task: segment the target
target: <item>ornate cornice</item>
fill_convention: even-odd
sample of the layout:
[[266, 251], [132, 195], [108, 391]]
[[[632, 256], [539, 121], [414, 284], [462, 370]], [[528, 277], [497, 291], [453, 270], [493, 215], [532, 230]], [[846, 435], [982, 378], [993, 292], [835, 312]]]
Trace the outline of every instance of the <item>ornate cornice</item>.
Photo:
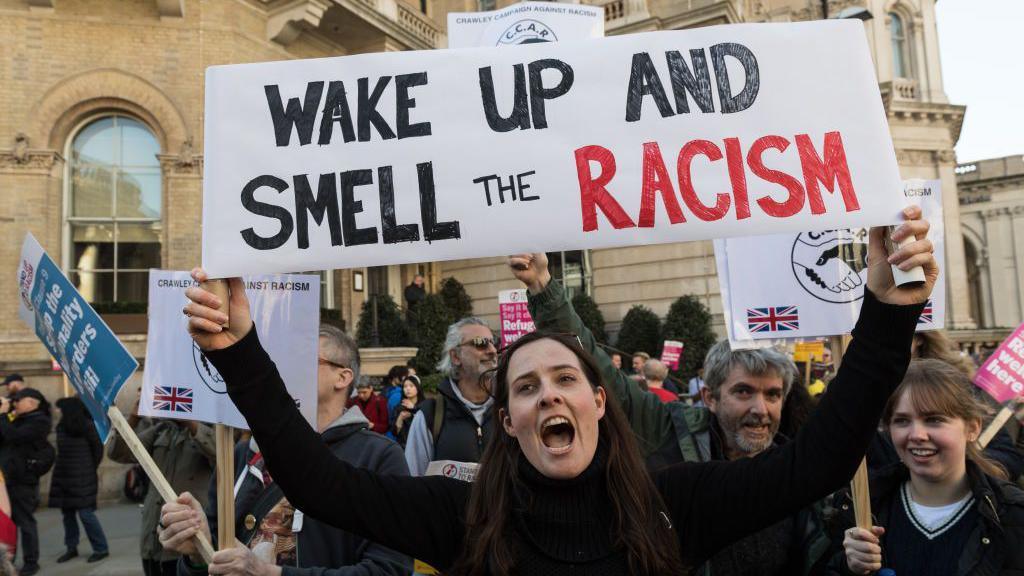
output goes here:
[[891, 122], [895, 121], [901, 124], [932, 125], [944, 125], [949, 127], [951, 142], [956, 143], [960, 137], [966, 106], [908, 100], [899, 98], [896, 92], [889, 83], [883, 83], [880, 87], [885, 111]]
[[193, 148], [192, 139], [188, 138], [183, 143], [178, 154], [163, 154], [157, 155], [163, 174], [168, 175], [193, 175], [197, 176], [202, 174], [203, 164], [203, 156], [199, 154], [195, 154]]
[[13, 149], [5, 150], [0, 150], [0, 170], [7, 172], [11, 171], [48, 173], [58, 161], [63, 161], [63, 156], [55, 150], [47, 150], [31, 149], [29, 139], [24, 133], [20, 133], [15, 136]]
[[[799, 21], [818, 20], [823, 18], [820, 2], [815, 3], [792, 13], [792, 21]], [[864, 0], [828, 0], [828, 7], [829, 15], [833, 15], [845, 8], [852, 6], [864, 6]]]

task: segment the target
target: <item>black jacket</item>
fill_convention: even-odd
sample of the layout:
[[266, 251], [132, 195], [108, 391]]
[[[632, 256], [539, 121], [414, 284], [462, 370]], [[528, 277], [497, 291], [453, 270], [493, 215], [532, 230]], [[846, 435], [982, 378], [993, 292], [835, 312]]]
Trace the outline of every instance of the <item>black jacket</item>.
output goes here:
[[[978, 520], [960, 557], [956, 575], [961, 576], [1019, 576], [1024, 574], [1024, 491], [1010, 483], [986, 475], [969, 460], [967, 469], [970, 488], [976, 500]], [[891, 499], [898, 497], [900, 487], [909, 479], [909, 471], [900, 463], [872, 472], [869, 485], [874, 525], [888, 527]], [[849, 491], [845, 490], [836, 496], [837, 508], [840, 512], [833, 530], [833, 553], [826, 574], [830, 576], [847, 576], [852, 574], [847, 567], [842, 541], [843, 531], [855, 525], [852, 502]], [[883, 557], [887, 552], [883, 547]]]
[[39, 482], [39, 476], [28, 469], [28, 460], [41, 450], [48, 441], [47, 437], [52, 427], [52, 419], [48, 413], [40, 410], [36, 410], [16, 417], [12, 420], [6, 415], [0, 415], [0, 467], [3, 471], [8, 485], [27, 485], [36, 486]]
[[[296, 567], [283, 566], [282, 576], [396, 576], [412, 573], [412, 559], [395, 551], [324, 523], [305, 513], [296, 534]], [[348, 408], [343, 415], [322, 433], [321, 437], [335, 457], [356, 466], [384, 474], [409, 476], [402, 450], [391, 440], [369, 430], [369, 422], [357, 408]], [[236, 486], [235, 513], [236, 538], [245, 543], [252, 539], [263, 518], [285, 495], [275, 482], [265, 487], [247, 465], [256, 454], [254, 442], [240, 442], [235, 446], [234, 457]], [[217, 487], [215, 475], [210, 481], [208, 493], [207, 517], [214, 540], [217, 534]], [[206, 569], [192, 568], [183, 556], [178, 563], [178, 576], [206, 575]], [[356, 492], [347, 497], [360, 498]], [[268, 469], [272, 478], [275, 471]], [[248, 526], [245, 519], [251, 515]], [[241, 477], [241, 485], [236, 484]]]
[[[774, 523], [845, 485], [852, 477], [870, 441], [887, 400], [903, 378], [910, 359], [910, 343], [923, 305], [899, 306], [881, 304], [867, 291], [859, 320], [839, 371], [817, 409], [793, 441], [755, 457], [725, 462], [683, 463], [660, 470], [654, 479], [667, 517], [676, 531], [683, 563], [699, 564], [731, 542]], [[207, 353], [226, 382], [230, 397], [250, 425], [283, 490], [297, 507], [316, 511], [319, 518], [419, 558], [441, 570], [449, 569], [464, 552], [467, 507], [472, 485], [446, 476], [406, 477], [377, 474], [336, 459], [296, 409], [277, 370], [253, 330], [231, 347]], [[509, 521], [519, 542], [534, 541], [531, 525]], [[538, 559], [542, 554], [533, 544], [517, 549], [517, 560]], [[570, 563], [561, 563], [551, 574], [576, 573]], [[559, 535], [562, 542], [580, 537], [576, 533]], [[607, 500], [588, 500], [591, 506], [607, 506]]]
[[[455, 394], [452, 389], [454, 385], [450, 379], [446, 378], [438, 386], [438, 395], [443, 398], [444, 419], [433, 447], [433, 460], [452, 460], [462, 462], [479, 462], [492, 433], [493, 427], [490, 409], [486, 413], [480, 426], [471, 412]], [[427, 399], [419, 405], [419, 410], [423, 414], [428, 432], [433, 433], [437, 399]], [[407, 426], [412, 424], [410, 419]]]
[[86, 508], [95, 508], [98, 488], [97, 468], [103, 458], [103, 446], [100, 441], [95, 427], [89, 422], [83, 435], [72, 435], [59, 424], [57, 428], [57, 457], [54, 467], [49, 495], [49, 507], [79, 509]]

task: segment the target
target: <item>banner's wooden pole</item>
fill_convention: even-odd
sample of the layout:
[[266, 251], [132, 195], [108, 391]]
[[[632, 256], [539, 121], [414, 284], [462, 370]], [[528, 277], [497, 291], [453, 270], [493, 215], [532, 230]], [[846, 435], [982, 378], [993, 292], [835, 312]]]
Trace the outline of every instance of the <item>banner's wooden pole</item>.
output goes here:
[[235, 512], [233, 488], [234, 484], [234, 464], [233, 460], [234, 444], [232, 427], [217, 423], [215, 428], [217, 457], [218, 547], [220, 551], [233, 547], [235, 542]]
[[870, 531], [872, 524], [870, 498], [868, 480], [866, 457], [861, 462], [851, 482], [851, 489], [853, 500], [855, 518], [857, 527]]
[[810, 355], [805, 367], [806, 368], [805, 373], [805, 387], [809, 388], [811, 384], [811, 373], [813, 362], [813, 356]]
[[986, 428], [978, 439], [978, 444], [983, 450], [996, 434], [1006, 423], [1013, 415], [1013, 411], [1008, 405], [1004, 405], [1002, 409], [997, 414], [991, 423]]
[[[146, 473], [152, 484], [166, 503], [175, 502], [178, 496], [156, 464], [120, 411], [116, 406], [111, 406], [107, 412], [114, 428], [122, 437], [134, 456]], [[212, 545], [202, 532], [198, 532], [194, 538], [199, 552], [204, 562], [208, 563], [212, 560], [213, 552]]]
[[[220, 300], [222, 305], [218, 310], [226, 315], [229, 315], [229, 286], [227, 280], [221, 279], [212, 279], [201, 283], [201, 287], [217, 296]], [[229, 321], [222, 325], [225, 330], [229, 327]]]
[[[851, 493], [854, 507], [854, 511], [857, 527], [863, 529], [870, 530], [872, 524], [869, 485], [866, 458], [863, 458], [851, 482]], [[836, 365], [837, 372], [852, 338], [848, 335], [832, 337], [833, 361]]]

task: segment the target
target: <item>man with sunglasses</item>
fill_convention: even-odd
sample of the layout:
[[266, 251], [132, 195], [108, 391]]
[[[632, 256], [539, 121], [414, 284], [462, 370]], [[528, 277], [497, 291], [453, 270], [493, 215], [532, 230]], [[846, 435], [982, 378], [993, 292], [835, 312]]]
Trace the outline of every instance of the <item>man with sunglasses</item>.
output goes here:
[[[382, 576], [408, 574], [412, 571], [412, 559], [390, 549], [323, 523], [292, 507], [266, 468], [257, 445], [251, 439], [235, 446], [235, 488], [236, 538], [246, 545], [231, 549], [239, 563], [251, 568], [252, 573], [331, 576], [354, 574]], [[408, 473], [400, 448], [395, 442], [370, 431], [370, 423], [358, 407], [346, 407], [353, 385], [359, 378], [359, 356], [356, 342], [335, 326], [321, 325], [319, 335], [318, 392], [317, 427], [334, 456], [350, 464], [382, 474], [404, 475]], [[184, 492], [175, 503], [165, 504], [161, 510], [159, 536], [162, 545], [183, 555], [177, 566], [177, 576], [206, 575], [207, 570], [193, 544], [192, 535], [201, 528], [209, 537], [216, 532], [216, 513], [206, 514], [190, 494]], [[215, 478], [210, 481], [208, 511], [217, 511]]]
[[438, 387], [438, 397], [423, 402], [411, 425], [405, 453], [410, 472], [413, 476], [423, 476], [431, 461], [451, 461], [463, 463], [475, 463], [479, 461], [493, 428], [489, 409], [493, 401], [481, 381], [484, 373], [497, 367], [497, 343], [487, 323], [477, 317], [467, 317], [449, 326], [441, 359], [437, 367], [445, 377]]

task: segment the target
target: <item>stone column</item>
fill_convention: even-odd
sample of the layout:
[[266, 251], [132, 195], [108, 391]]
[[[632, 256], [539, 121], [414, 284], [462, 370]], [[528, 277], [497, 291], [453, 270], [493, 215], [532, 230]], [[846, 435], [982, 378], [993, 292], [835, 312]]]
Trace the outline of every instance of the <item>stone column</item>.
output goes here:
[[1010, 220], [1011, 242], [1010, 246], [1013, 256], [1016, 274], [1016, 295], [1018, 302], [1018, 309], [1020, 313], [1013, 326], [1019, 325], [1024, 319], [1024, 206], [1020, 205], [1008, 209], [1011, 213], [1007, 216]]
[[935, 160], [942, 189], [945, 236], [945, 262], [939, 265], [945, 267], [945, 275], [947, 298], [946, 320], [948, 329], [974, 329], [977, 323], [971, 316], [964, 251], [963, 236], [960, 223], [959, 203], [954, 169], [955, 165], [955, 155], [952, 149], [935, 152]]
[[1014, 250], [1009, 208], [996, 208], [984, 211], [986, 238], [989, 254], [989, 266], [995, 311], [993, 325], [1003, 327], [1017, 326], [1021, 321], [1022, 298], [1015, 268]]

